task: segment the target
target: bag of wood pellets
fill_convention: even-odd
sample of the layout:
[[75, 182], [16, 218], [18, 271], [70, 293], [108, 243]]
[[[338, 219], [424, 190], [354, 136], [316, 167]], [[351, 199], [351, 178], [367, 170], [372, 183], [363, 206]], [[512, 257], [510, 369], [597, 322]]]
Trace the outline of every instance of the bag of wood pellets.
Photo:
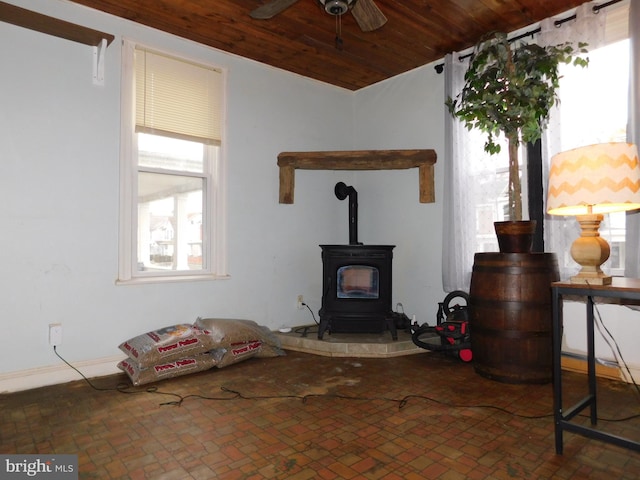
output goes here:
[[199, 326], [187, 324], [177, 324], [142, 334], [132, 338], [120, 344], [118, 348], [137, 363], [140, 368], [146, 368], [159, 364], [203, 353], [218, 347], [213, 337]]
[[206, 318], [198, 317], [193, 326], [207, 332], [216, 348], [224, 348], [228, 352], [219, 363], [225, 365], [230, 364], [232, 358], [244, 360], [253, 356], [260, 358], [276, 357], [286, 355], [281, 346], [281, 342], [269, 328], [257, 324], [254, 320], [238, 319]]
[[134, 359], [128, 358], [118, 363], [117, 367], [126, 373], [129, 377], [133, 385], [137, 386], [166, 379], [185, 375], [210, 369], [216, 365], [217, 361], [225, 352], [220, 351], [213, 351], [211, 352], [159, 363], [143, 369]]
[[171, 372], [182, 375], [214, 366], [223, 367], [234, 364], [255, 356], [263, 358], [281, 356], [285, 355], [279, 340], [267, 327], [261, 326], [252, 320], [208, 318], [198, 318], [194, 324], [179, 324], [166, 327], [139, 335], [121, 343], [118, 348], [130, 358], [119, 363], [118, 367], [128, 373], [135, 386], [168, 377]]
[[261, 341], [257, 340], [250, 340], [252, 341], [233, 343], [227, 347], [220, 349], [224, 352], [221, 356], [220, 359], [216, 364], [219, 369], [257, 356], [264, 346]]

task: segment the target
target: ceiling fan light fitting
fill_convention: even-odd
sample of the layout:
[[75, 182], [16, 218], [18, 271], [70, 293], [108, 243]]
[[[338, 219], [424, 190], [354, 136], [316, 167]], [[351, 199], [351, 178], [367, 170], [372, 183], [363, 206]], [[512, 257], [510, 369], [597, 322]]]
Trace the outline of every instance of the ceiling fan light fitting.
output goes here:
[[337, 16], [346, 13], [356, 2], [356, 0], [319, 0], [319, 3], [324, 7], [325, 11], [331, 15]]

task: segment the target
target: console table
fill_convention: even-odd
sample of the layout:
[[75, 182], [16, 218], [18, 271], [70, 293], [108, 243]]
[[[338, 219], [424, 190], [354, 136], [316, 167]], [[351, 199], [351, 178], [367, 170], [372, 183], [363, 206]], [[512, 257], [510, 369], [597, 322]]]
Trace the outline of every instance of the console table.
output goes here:
[[[551, 284], [552, 292], [553, 332], [553, 380], [554, 402], [555, 438], [556, 453], [563, 454], [563, 431], [568, 431], [640, 452], [640, 442], [607, 433], [593, 427], [597, 424], [597, 400], [595, 358], [594, 337], [594, 298], [612, 299], [628, 303], [637, 304], [640, 299], [640, 279], [614, 277], [611, 285], [589, 285], [564, 282], [555, 282]], [[567, 409], [563, 409], [562, 402], [562, 383], [561, 352], [563, 328], [563, 296], [581, 297], [586, 299], [587, 356], [588, 386], [588, 394], [581, 400]], [[570, 420], [587, 407], [590, 407], [590, 419], [592, 427], [572, 423]]]

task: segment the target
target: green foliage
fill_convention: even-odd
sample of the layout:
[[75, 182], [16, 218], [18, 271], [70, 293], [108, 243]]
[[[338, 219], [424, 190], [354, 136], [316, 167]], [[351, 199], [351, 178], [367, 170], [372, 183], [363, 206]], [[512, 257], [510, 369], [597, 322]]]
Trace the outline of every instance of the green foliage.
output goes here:
[[455, 99], [448, 98], [446, 104], [452, 114], [464, 122], [468, 129], [478, 129], [487, 134], [486, 151], [492, 154], [500, 152], [500, 146], [495, 143], [495, 136], [501, 133], [508, 137], [516, 134], [517, 141], [534, 142], [540, 138], [548, 120], [549, 112], [553, 105], [559, 102], [556, 91], [559, 85], [558, 66], [562, 63], [585, 67], [589, 59], [579, 55], [586, 53], [586, 44], [580, 43], [577, 50], [569, 43], [544, 47], [534, 44], [511, 45], [505, 33], [494, 33], [489, 37], [484, 39], [476, 46], [466, 73], [464, 87]]
[[[465, 85], [455, 99], [449, 98], [445, 102], [451, 114], [462, 121], [467, 129], [477, 129], [487, 134], [484, 150], [490, 154], [497, 154], [501, 149], [495, 138], [501, 133], [516, 145], [520, 142], [534, 142], [540, 138], [547, 124], [550, 110], [559, 100], [557, 93], [560, 78], [558, 70], [560, 63], [586, 67], [588, 63], [586, 44], [580, 43], [576, 49], [569, 43], [543, 47], [534, 43], [511, 44], [504, 33], [493, 33], [476, 44], [465, 77]], [[517, 159], [510, 159], [510, 164], [517, 163]], [[520, 179], [509, 179], [515, 182]]]

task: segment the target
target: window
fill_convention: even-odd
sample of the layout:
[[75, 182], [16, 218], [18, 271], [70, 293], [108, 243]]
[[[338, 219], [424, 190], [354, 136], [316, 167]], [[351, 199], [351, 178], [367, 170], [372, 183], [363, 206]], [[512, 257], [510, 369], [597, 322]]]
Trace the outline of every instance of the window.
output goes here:
[[[584, 145], [615, 138], [625, 139], [626, 123], [628, 53], [615, 59], [613, 49], [620, 48], [628, 52], [629, 1], [614, 4], [606, 2], [596, 15], [590, 2], [577, 8], [575, 16], [558, 28], [552, 18], [541, 22], [541, 33], [537, 40], [543, 44], [559, 44], [565, 41], [589, 43], [590, 66], [586, 69], [572, 67], [574, 72], [581, 80], [572, 86], [562, 86], [560, 92], [560, 115], [552, 114], [551, 121], [543, 139], [527, 149], [532, 165], [542, 164], [543, 172], [532, 171], [533, 188], [531, 197], [538, 195], [547, 182], [546, 163], [552, 155], [568, 147], [570, 136], [584, 134], [578, 145]], [[500, 155], [489, 156], [482, 151], [484, 136], [477, 130], [466, 131], [463, 124], [445, 111], [445, 162], [443, 202], [444, 221], [443, 230], [443, 287], [445, 291], [468, 290], [470, 282], [475, 252], [497, 251], [497, 243], [491, 230], [492, 221], [504, 219], [505, 194], [507, 181], [503, 171], [507, 152], [504, 148]], [[567, 278], [577, 271], [577, 265], [569, 255], [571, 242], [579, 236], [578, 224], [561, 217], [551, 218], [544, 216], [544, 251], [557, 252], [561, 278]], [[600, 231], [603, 236], [606, 229], [610, 230], [611, 257], [609, 262], [604, 265], [613, 274], [618, 274], [635, 246], [625, 244], [624, 216], [609, 215], [608, 226], [601, 225]], [[455, 52], [445, 58], [445, 98], [455, 96], [462, 90], [467, 64], [458, 60], [465, 56]], [[529, 206], [533, 217], [542, 218], [542, 198]], [[524, 190], [528, 182], [525, 156], [521, 155], [520, 171]], [[599, 136], [584, 126], [608, 127], [608, 134]], [[572, 121], [568, 110], [571, 105], [588, 109], [574, 115]], [[600, 65], [600, 60], [613, 64], [612, 68]], [[612, 120], [609, 114], [616, 112], [616, 121]], [[572, 102], [568, 96], [575, 94], [576, 101]], [[535, 162], [541, 155], [543, 162]], [[523, 189], [523, 199], [528, 197]], [[581, 82], [589, 82], [587, 87]]]
[[[628, 81], [629, 75], [629, 42], [625, 28], [628, 8], [609, 9], [606, 25], [606, 37], [603, 46], [589, 50], [589, 67], [584, 69], [568, 65], [560, 65], [561, 80], [560, 95], [561, 100], [557, 112], [558, 124], [551, 128], [560, 133], [558, 142], [554, 146], [555, 151], [563, 151], [589, 144], [626, 141]], [[476, 211], [476, 223], [474, 252], [499, 251], [493, 228], [493, 221], [508, 220], [507, 207], [508, 155], [505, 140], [498, 155], [476, 154], [473, 176], [477, 180], [471, 185]], [[601, 234], [611, 245], [611, 256], [603, 266], [614, 275], [623, 275], [625, 258], [625, 212], [617, 212], [606, 215], [600, 229]], [[571, 242], [580, 235], [577, 221], [574, 228], [567, 232], [569, 245], [558, 250], [568, 254], [559, 259], [565, 269], [575, 268], [576, 264], [568, 253]], [[527, 181], [527, 162], [526, 149], [521, 148], [519, 153], [521, 178], [523, 189], [523, 215], [527, 217], [526, 191]]]
[[[474, 252], [497, 252], [499, 248], [493, 222], [509, 220], [508, 195], [508, 149], [506, 140], [500, 135], [500, 142], [502, 147], [500, 153], [491, 155], [481, 150], [485, 137], [481, 138], [477, 144], [478, 153], [475, 159], [477, 166], [471, 169], [476, 181], [469, 186], [472, 190], [471, 194], [475, 202], [475, 239]], [[519, 147], [519, 167], [522, 186], [523, 210], [523, 217], [527, 218], [528, 210], [526, 202], [527, 195], [526, 186], [527, 182], [526, 173], [526, 148]]]
[[[586, 71], [582, 72], [581, 78], [569, 68], [563, 73], [564, 77], [561, 81], [562, 99], [559, 110], [562, 123], [561, 136], [561, 151], [593, 143], [626, 142], [628, 81], [629, 75], [629, 40], [625, 39], [596, 49], [589, 52], [590, 64]], [[606, 215], [600, 229], [600, 233], [611, 245], [611, 255], [603, 267], [615, 275], [624, 275], [625, 212], [616, 212]]]
[[123, 55], [121, 189], [120, 265], [119, 276], [120, 282], [210, 278], [225, 275], [224, 248], [224, 234], [222, 136], [223, 73], [220, 69], [174, 57], [125, 42]]
[[[628, 36], [628, 3], [607, 8], [603, 42], [589, 49], [589, 66], [585, 69], [578, 69], [564, 66], [560, 70], [563, 77], [560, 84], [561, 101], [557, 111], [557, 120], [550, 128], [559, 133], [558, 138], [550, 140], [554, 151], [560, 152], [585, 145], [610, 142], [625, 142], [627, 138], [630, 42]], [[614, 275], [624, 275], [625, 259], [626, 212], [616, 212], [605, 215], [599, 232], [609, 243], [611, 251], [609, 259], [602, 266], [607, 273]], [[581, 234], [577, 222], [567, 222], [568, 218], [555, 219], [569, 225], [565, 234], [567, 239], [553, 239], [551, 243], [564, 245], [553, 249], [567, 254], [558, 257], [560, 269], [567, 276], [574, 275], [578, 268], [568, 253], [570, 245]]]

